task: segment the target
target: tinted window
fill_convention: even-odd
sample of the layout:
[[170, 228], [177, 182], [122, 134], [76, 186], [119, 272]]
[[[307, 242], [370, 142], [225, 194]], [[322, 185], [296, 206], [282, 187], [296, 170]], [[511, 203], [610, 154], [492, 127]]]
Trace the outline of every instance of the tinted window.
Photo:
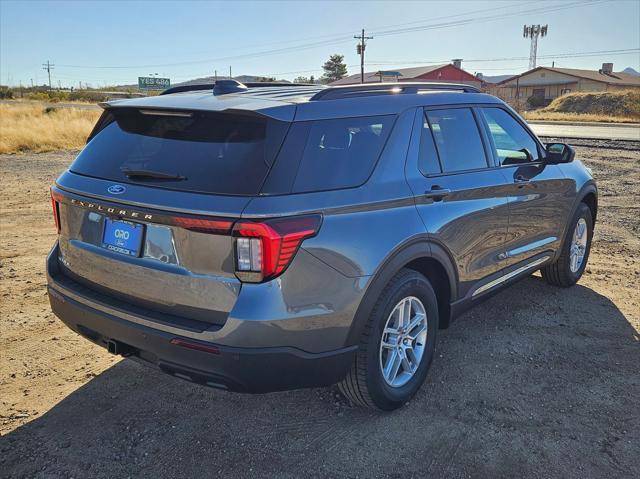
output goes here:
[[[294, 130], [301, 133], [306, 131], [306, 139], [297, 173], [293, 185], [293, 192], [302, 192], [326, 190], [358, 186], [365, 182], [371, 173], [382, 150], [394, 121], [394, 116], [377, 116], [313, 121], [301, 124]], [[298, 142], [298, 138], [288, 138], [287, 141]], [[277, 162], [287, 161], [279, 158]], [[282, 151], [287, 151], [286, 146]]]
[[423, 115], [422, 122], [419, 157], [418, 166], [421, 173], [425, 175], [441, 173], [441, 169], [435, 144], [432, 132], [426, 115]]
[[[206, 112], [193, 112], [183, 116], [145, 114], [133, 109], [115, 110], [115, 120], [95, 135], [70, 167], [72, 172], [127, 183], [135, 183], [180, 190], [233, 195], [252, 195], [258, 193], [290, 124], [260, 117], [223, 114]], [[123, 170], [143, 170], [184, 177], [180, 180], [170, 179], [127, 177]]]
[[517, 164], [525, 163], [532, 160], [539, 160], [539, 154], [536, 143], [529, 133], [506, 111], [498, 108], [482, 108], [482, 112], [487, 122], [496, 150], [500, 165]]
[[458, 109], [430, 110], [426, 112], [443, 168], [445, 172], [452, 172], [487, 167], [487, 161], [477, 124], [471, 110], [466, 108]]

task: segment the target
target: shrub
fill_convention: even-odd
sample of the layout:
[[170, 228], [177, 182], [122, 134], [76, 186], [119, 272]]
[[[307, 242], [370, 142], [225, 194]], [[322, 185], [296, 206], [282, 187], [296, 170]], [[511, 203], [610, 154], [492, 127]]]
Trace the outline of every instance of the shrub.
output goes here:
[[8, 87], [1, 87], [0, 90], [0, 99], [13, 99], [14, 97], [14, 93], [12, 89]]
[[97, 91], [83, 90], [77, 90], [69, 93], [68, 99], [72, 101], [79, 101], [90, 102], [95, 103], [105, 101], [109, 98], [107, 94]]
[[39, 92], [32, 92], [26, 95], [26, 98], [30, 100], [45, 101], [49, 101], [50, 98], [47, 92], [37, 91]]
[[550, 102], [543, 97], [537, 96], [531, 96], [527, 99], [527, 103], [529, 107], [534, 108], [539, 108], [545, 106]]

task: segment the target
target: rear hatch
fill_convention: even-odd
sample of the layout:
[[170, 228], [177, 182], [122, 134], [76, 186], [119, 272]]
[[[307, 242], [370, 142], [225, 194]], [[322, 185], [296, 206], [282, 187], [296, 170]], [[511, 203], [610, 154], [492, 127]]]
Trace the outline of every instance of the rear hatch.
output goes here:
[[53, 190], [54, 204], [59, 220], [59, 266], [67, 280], [101, 295], [105, 301], [112, 299], [167, 321], [174, 317], [194, 322], [190, 326], [201, 329], [224, 323], [240, 292], [240, 283], [234, 273], [234, 247], [231, 228], [250, 200], [259, 193], [291, 123], [250, 112], [216, 112], [191, 110], [119, 107], [105, 111], [85, 148], [58, 181]]

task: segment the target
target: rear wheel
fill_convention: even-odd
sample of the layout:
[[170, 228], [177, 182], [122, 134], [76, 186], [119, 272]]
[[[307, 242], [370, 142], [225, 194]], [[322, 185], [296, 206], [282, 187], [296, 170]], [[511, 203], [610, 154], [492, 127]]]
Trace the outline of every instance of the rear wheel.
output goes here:
[[393, 410], [407, 402], [417, 391], [424, 381], [433, 357], [438, 323], [438, 310], [436, 296], [428, 280], [421, 274], [413, 270], [403, 269], [393, 277], [381, 294], [367, 322], [354, 363], [348, 375], [338, 386], [344, 395], [357, 405], [385, 410]]
[[593, 232], [593, 219], [590, 208], [585, 204], [581, 202], [573, 218], [568, 230], [560, 257], [553, 263], [546, 266], [541, 270], [542, 276], [548, 283], [557, 286], [566, 287], [574, 285], [581, 277], [586, 267], [590, 251]]

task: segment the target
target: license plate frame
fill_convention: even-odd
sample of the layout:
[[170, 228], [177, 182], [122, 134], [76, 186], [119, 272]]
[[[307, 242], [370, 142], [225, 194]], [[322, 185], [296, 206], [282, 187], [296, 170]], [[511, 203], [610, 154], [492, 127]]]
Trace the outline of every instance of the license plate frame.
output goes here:
[[106, 249], [117, 253], [132, 257], [139, 257], [141, 253], [145, 228], [143, 224], [105, 217], [101, 246]]

